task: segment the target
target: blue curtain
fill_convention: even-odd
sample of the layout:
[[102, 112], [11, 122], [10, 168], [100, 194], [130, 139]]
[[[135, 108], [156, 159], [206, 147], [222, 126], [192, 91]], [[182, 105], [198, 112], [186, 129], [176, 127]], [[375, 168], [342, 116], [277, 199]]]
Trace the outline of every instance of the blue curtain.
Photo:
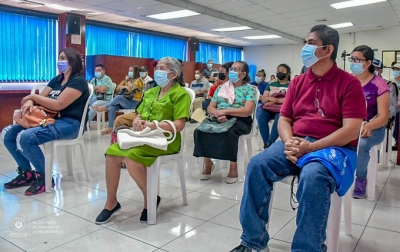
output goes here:
[[56, 45], [56, 20], [47, 18], [10, 13], [0, 11], [0, 82], [36, 82], [49, 81], [57, 74], [56, 65], [57, 48]]
[[215, 44], [206, 43], [200, 42], [199, 45], [199, 49], [196, 53], [196, 61], [198, 62], [207, 63], [208, 60], [213, 60], [213, 62], [217, 64], [221, 64], [222, 63], [219, 55], [220, 46]]
[[222, 61], [223, 63], [230, 62], [241, 61], [242, 59], [242, 49], [234, 48], [230, 47], [222, 46], [221, 51], [222, 57]]
[[186, 61], [187, 57], [187, 44], [186, 40], [174, 38], [144, 34], [138, 34], [137, 38], [137, 44], [136, 48], [137, 52], [137, 57], [146, 58], [153, 58], [157, 60], [167, 56], [173, 57], [177, 59], [181, 59], [182, 61]]
[[135, 57], [136, 55], [135, 45], [136, 43], [136, 34], [131, 32], [126, 31], [95, 26], [87, 25], [86, 28], [86, 55], [94, 55], [103, 54], [120, 56]]
[[86, 25], [86, 45], [87, 55], [95, 55], [102, 54], [131, 57], [152, 58], [159, 59], [163, 57], [170, 56], [184, 61], [187, 59], [186, 50], [187, 45], [186, 40], [146, 34], [136, 33], [122, 30], [107, 28], [98, 26]]

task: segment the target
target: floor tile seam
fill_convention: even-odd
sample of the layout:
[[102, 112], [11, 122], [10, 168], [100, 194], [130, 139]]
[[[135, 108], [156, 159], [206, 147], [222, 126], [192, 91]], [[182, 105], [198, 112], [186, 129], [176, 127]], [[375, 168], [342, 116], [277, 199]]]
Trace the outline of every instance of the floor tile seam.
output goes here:
[[269, 238], [274, 239], [275, 239], [275, 236], [280, 232], [287, 226], [288, 226], [291, 221], [296, 218], [296, 215], [294, 216], [284, 225], [271, 237]]
[[0, 235], [0, 239], [2, 239], [9, 243], [22, 250], [23, 251], [27, 252], [28, 251], [20, 247], [12, 242], [1, 236]]
[[166, 250], [162, 248], [164, 247], [180, 238], [190, 232], [194, 230], [207, 223], [205, 220], [204, 222], [194, 227], [188, 231], [177, 237], [165, 244], [160, 247], [159, 249]]
[[48, 250], [45, 251], [48, 252], [56, 249], [70, 243], [82, 238], [92, 234], [101, 230], [105, 228], [103, 227], [101, 228], [96, 230], [82, 236], [76, 238], [72, 240], [56, 246], [57, 247], [54, 247]]

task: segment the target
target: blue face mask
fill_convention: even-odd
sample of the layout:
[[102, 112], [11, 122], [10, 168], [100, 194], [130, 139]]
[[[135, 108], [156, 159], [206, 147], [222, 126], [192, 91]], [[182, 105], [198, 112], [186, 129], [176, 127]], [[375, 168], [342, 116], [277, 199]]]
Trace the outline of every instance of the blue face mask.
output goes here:
[[154, 79], [158, 86], [160, 86], [162, 88], [168, 85], [169, 81], [168, 76], [167, 76], [169, 72], [162, 70], [156, 70], [154, 74]]
[[213, 64], [207, 64], [208, 69], [209, 68], [212, 68]]
[[258, 85], [259, 84], [262, 82], [262, 78], [258, 76], [255, 77], [255, 81]]
[[400, 71], [398, 70], [393, 70], [393, 72], [392, 73], [394, 78], [396, 78], [400, 76]]
[[133, 72], [128, 72], [128, 77], [131, 78], [133, 77]]
[[57, 63], [57, 67], [60, 72], [63, 73], [67, 72], [69, 68], [68, 63], [67, 61], [58, 61]]
[[363, 67], [363, 63], [359, 63], [351, 62], [350, 65], [350, 70], [356, 75], [360, 75], [366, 70]]
[[238, 73], [234, 71], [229, 71], [229, 75], [228, 73], [229, 78], [232, 83], [235, 83], [239, 81], [239, 73]]
[[[316, 63], [321, 59], [327, 57], [325, 56], [319, 59], [315, 54], [315, 52], [318, 47], [314, 45], [311, 45], [305, 44], [301, 52], [301, 56], [303, 63], [304, 66], [308, 68], [310, 67]], [[322, 47], [326, 47], [324, 46], [319, 46]]]
[[94, 74], [96, 78], [100, 78], [102, 76], [101, 72], [95, 72], [95, 74]]

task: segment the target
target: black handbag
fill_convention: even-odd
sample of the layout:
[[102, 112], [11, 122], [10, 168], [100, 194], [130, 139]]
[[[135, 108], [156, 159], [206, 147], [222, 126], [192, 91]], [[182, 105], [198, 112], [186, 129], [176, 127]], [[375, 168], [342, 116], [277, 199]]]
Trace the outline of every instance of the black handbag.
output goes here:
[[[105, 100], [105, 93], [101, 93], [97, 92], [95, 93], [96, 95], [96, 99], [99, 100]], [[97, 86], [97, 78], [95, 78], [95, 86]]]
[[140, 92], [140, 89], [135, 89], [131, 92], [127, 89], [122, 89], [115, 94], [117, 95], [121, 95], [125, 98], [128, 99], [132, 99], [133, 96], [138, 92]]

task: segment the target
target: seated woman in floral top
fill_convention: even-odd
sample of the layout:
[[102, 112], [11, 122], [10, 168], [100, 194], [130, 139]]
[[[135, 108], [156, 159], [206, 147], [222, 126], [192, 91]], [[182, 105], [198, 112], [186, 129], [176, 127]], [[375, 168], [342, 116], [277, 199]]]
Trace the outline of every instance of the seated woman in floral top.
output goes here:
[[234, 183], [238, 181], [237, 162], [238, 141], [240, 136], [246, 134], [250, 134], [253, 121], [251, 117], [255, 109], [257, 103], [256, 96], [256, 89], [249, 84], [250, 80], [249, 75], [249, 68], [246, 62], [240, 61], [236, 61], [232, 66], [229, 72], [229, 81], [220, 86], [216, 91], [207, 110], [211, 117], [215, 118], [222, 123], [227, 121], [233, 117], [237, 118], [236, 124], [226, 132], [220, 133], [206, 133], [196, 129], [194, 132], [194, 157], [204, 157], [205, 164], [203, 172], [200, 178], [202, 180], [208, 180], [214, 167], [211, 158], [230, 161], [230, 170], [226, 180], [227, 183]]

